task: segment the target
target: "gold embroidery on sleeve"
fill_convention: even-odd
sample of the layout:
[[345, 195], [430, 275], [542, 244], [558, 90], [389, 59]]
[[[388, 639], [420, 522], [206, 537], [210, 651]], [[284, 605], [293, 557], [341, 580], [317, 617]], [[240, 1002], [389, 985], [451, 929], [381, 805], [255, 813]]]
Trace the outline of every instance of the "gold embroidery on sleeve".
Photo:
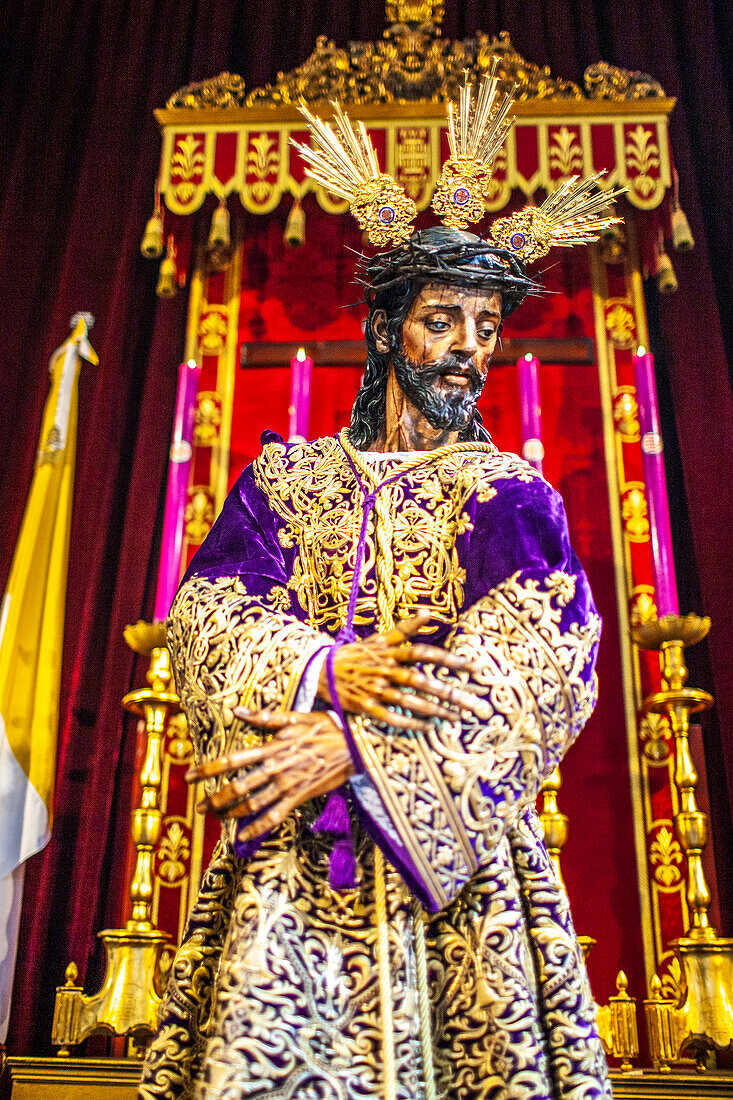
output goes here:
[[250, 596], [241, 578], [227, 577], [213, 581], [195, 576], [179, 589], [168, 620], [168, 636], [177, 687], [199, 757], [212, 759], [243, 745], [242, 737], [256, 739], [234, 715], [235, 707], [290, 709], [306, 665], [327, 638], [293, 616], [283, 615], [283, 604], [291, 605], [284, 587], [275, 585], [266, 598]]
[[358, 749], [406, 848], [438, 899], [452, 898], [476, 866], [487, 859], [507, 829], [533, 801], [543, 778], [552, 770], [591, 714], [596, 698], [596, 676], [585, 673], [599, 636], [600, 620], [593, 614], [585, 624], [573, 623], [565, 630], [559, 629], [563, 608], [574, 595], [576, 578], [558, 570], [541, 581], [514, 574], [462, 615], [445, 646], [480, 666], [473, 682], [484, 689], [488, 715], [481, 719], [466, 715], [460, 724], [440, 723], [429, 734], [397, 732], [365, 719], [352, 724]]

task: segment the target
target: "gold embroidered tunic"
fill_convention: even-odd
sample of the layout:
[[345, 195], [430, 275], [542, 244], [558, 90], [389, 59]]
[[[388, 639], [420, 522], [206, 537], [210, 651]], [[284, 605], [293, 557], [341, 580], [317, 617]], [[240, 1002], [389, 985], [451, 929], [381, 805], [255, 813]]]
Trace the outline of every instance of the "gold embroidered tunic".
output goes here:
[[351, 783], [358, 876], [357, 887], [339, 893], [329, 885], [330, 838], [311, 829], [323, 803], [302, 807], [244, 858], [236, 856], [236, 825], [225, 828], [171, 971], [158, 1029], [145, 1064], [140, 1097], [301, 1098], [305, 1100], [434, 1100], [514, 1100], [611, 1097], [591, 996], [564, 892], [553, 873], [533, 806], [537, 791], [588, 718], [595, 701], [594, 663], [600, 625], [584, 575], [571, 549], [560, 498], [526, 463], [487, 444], [462, 444], [415, 456], [389, 455], [374, 463], [353, 451], [344, 435], [304, 444], [267, 443], [259, 459], [244, 472], [179, 590], [168, 624], [176, 681], [199, 757], [212, 759], [251, 742], [256, 734], [233, 715], [235, 707], [302, 707], [310, 674], [345, 620], [364, 505], [358, 478], [376, 494], [359, 581], [355, 626], [364, 635], [426, 607], [432, 615], [425, 639], [472, 658], [486, 715], [436, 724], [432, 734], [406, 733], [372, 720], [348, 720], [360, 767]]

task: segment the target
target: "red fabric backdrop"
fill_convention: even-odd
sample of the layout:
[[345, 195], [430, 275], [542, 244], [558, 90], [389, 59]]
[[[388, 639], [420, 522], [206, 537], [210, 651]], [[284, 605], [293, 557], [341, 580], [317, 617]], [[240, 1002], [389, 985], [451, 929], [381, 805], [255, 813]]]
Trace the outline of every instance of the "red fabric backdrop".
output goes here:
[[[6, 577], [32, 471], [51, 350], [66, 336], [69, 317], [82, 307], [97, 316], [93, 339], [102, 363], [83, 377], [62, 693], [56, 819], [52, 843], [29, 863], [10, 1048], [19, 1053], [47, 1050], [54, 990], [69, 957], [77, 959], [82, 975], [95, 931], [120, 921], [121, 898], [115, 873], [126, 834], [135, 729], [124, 724], [118, 700], [141, 675], [120, 637], [123, 625], [151, 612], [151, 587], [178, 359], [183, 345], [184, 299], [160, 304], [154, 296], [155, 269], [136, 252], [150, 208], [159, 147], [152, 111], [177, 87], [225, 69], [242, 73], [250, 88], [303, 60], [320, 32], [344, 40], [377, 38], [383, 26], [382, 0], [275, 0], [252, 16], [251, 5], [233, 0], [30, 0], [3, 8], [0, 21], [0, 225], [3, 399], [0, 403], [0, 491], [5, 517], [0, 555], [0, 585]], [[445, 13], [445, 36], [507, 29], [521, 54], [579, 82], [586, 65], [599, 59], [651, 72], [679, 102], [672, 120], [672, 139], [681, 180], [681, 199], [698, 243], [694, 254], [675, 258], [681, 291], [652, 311], [663, 398], [683, 604], [713, 615], [710, 645], [692, 653], [692, 680], [717, 695], [717, 713], [705, 726], [720, 874], [729, 883], [730, 793], [733, 788], [733, 609], [729, 595], [732, 543], [719, 535], [733, 528], [733, 400], [724, 349], [733, 350], [730, 187], [733, 14], [708, 0], [542, 0], [529, 9], [518, 0], [459, 0]]]

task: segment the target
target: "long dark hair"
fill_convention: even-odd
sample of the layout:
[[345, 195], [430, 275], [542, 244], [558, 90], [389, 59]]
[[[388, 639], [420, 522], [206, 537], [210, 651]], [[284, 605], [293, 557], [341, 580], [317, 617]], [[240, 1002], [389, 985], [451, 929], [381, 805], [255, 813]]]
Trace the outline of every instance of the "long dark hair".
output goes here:
[[[401, 345], [403, 324], [416, 297], [424, 283], [408, 279], [375, 292], [369, 299], [369, 311], [365, 328], [367, 358], [361, 387], [357, 394], [352, 410], [348, 439], [357, 447], [364, 447], [377, 440], [384, 425], [386, 413], [386, 396], [390, 357], [393, 350]], [[387, 333], [389, 341], [389, 352], [379, 352], [373, 325], [373, 318], [377, 310], [384, 310], [387, 317]], [[476, 409], [471, 425], [458, 437], [462, 441], [490, 441], [490, 437], [483, 427], [480, 413]]]

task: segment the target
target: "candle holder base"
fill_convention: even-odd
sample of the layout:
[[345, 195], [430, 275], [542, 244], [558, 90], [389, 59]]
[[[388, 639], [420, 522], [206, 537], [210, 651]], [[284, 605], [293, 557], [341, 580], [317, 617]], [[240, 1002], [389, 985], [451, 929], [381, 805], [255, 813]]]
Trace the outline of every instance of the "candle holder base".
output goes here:
[[131, 813], [131, 837], [136, 849], [136, 863], [129, 889], [132, 913], [124, 928], [103, 930], [99, 935], [105, 946], [107, 957], [106, 974], [101, 988], [96, 994], [86, 995], [76, 983], [77, 969], [73, 961], [67, 969], [65, 985], [57, 989], [51, 1042], [61, 1047], [61, 1054], [97, 1032], [145, 1039], [155, 1032], [161, 999], [160, 954], [171, 938], [152, 924], [152, 905], [155, 850], [160, 834], [163, 814], [159, 806], [162, 740], [169, 717], [180, 709], [178, 697], [170, 688], [172, 675], [169, 652], [165, 646], [165, 624], [141, 622], [125, 629], [125, 640], [134, 651], [150, 658], [147, 676], [148, 686], [128, 693], [123, 700], [125, 709], [144, 719], [147, 742], [144, 761], [139, 778], [141, 790], [139, 804]]
[[684, 1000], [678, 1010], [683, 1026], [686, 1046], [705, 1049], [723, 1049], [733, 1042], [733, 939], [718, 937], [716, 929], [709, 927], [701, 931], [693, 929], [688, 936], [679, 938], [671, 943], [682, 964], [685, 986]]
[[676, 832], [687, 862], [687, 897], [691, 921], [686, 933], [671, 943], [682, 967], [683, 995], [680, 1005], [661, 997], [661, 984], [657, 976], [653, 977], [651, 996], [645, 1003], [650, 1046], [655, 1063], [663, 1072], [686, 1049], [692, 1049], [700, 1059], [706, 1051], [725, 1048], [733, 1041], [733, 940], [720, 937], [707, 916], [712, 899], [702, 864], [702, 854], [708, 839], [708, 816], [698, 808], [696, 799], [697, 775], [689, 744], [689, 714], [709, 708], [713, 703], [712, 695], [702, 690], [685, 686], [688, 674], [683, 649], [702, 640], [711, 628], [708, 617], [667, 615], [639, 626], [633, 632], [634, 640], [643, 648], [660, 651], [662, 689], [649, 695], [642, 704], [645, 711], [666, 715], [675, 739], [675, 783], [679, 799], [679, 808], [674, 817]]
[[147, 1039], [155, 1032], [162, 991], [160, 987], [160, 953], [169, 941], [167, 933], [154, 929], [138, 929], [129, 927], [134, 922], [128, 922], [126, 929], [108, 929], [98, 933], [106, 952], [106, 971], [102, 987], [95, 995], [84, 994], [83, 987], [76, 985], [77, 968], [72, 962], [66, 970], [66, 984], [57, 988], [52, 1029], [52, 1043], [61, 1047], [59, 1054], [68, 1053], [68, 1048], [79, 1044], [92, 1034], [103, 1033]]
[[678, 1060], [687, 1049], [694, 1053], [699, 1066], [704, 1068], [709, 1053], [729, 1047], [733, 1040], [733, 940], [719, 937], [715, 929], [708, 927], [704, 932], [679, 938], [671, 943], [681, 963], [683, 975], [683, 996], [680, 1004], [662, 997], [660, 979], [655, 974], [651, 984], [651, 997], [644, 1002], [650, 1050], [655, 1067], [661, 1072], [671, 1073], [671, 1063]]

